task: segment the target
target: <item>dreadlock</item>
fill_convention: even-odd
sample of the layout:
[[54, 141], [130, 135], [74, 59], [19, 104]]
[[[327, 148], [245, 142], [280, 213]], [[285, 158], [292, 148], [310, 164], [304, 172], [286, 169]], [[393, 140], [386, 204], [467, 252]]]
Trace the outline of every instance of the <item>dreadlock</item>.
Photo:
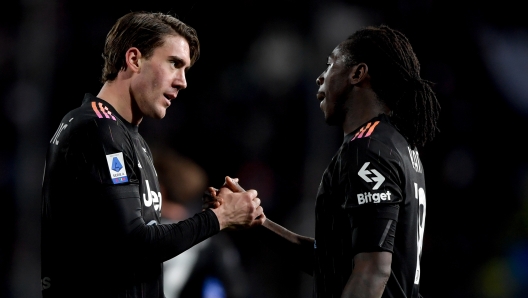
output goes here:
[[440, 106], [435, 94], [432, 90], [433, 83], [420, 77], [420, 64], [407, 38], [404, 34], [385, 25], [366, 27], [354, 33], [341, 46], [342, 53], [345, 57], [345, 63], [349, 67], [362, 62], [368, 65], [371, 78], [372, 89], [377, 95], [378, 99], [386, 104], [392, 110], [391, 121], [409, 142], [412, 147], [423, 146], [434, 138], [436, 132], [438, 131], [437, 120], [439, 116]]

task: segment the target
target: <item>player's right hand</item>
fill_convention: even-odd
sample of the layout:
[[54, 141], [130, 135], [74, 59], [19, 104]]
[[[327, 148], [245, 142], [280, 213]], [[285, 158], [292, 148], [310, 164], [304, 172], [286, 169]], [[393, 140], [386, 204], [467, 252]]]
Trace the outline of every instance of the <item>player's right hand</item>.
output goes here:
[[[212, 187], [208, 187], [204, 193], [202, 197], [202, 210], [209, 208], [218, 208], [223, 202], [222, 198], [218, 196], [219, 189]], [[239, 178], [231, 178], [227, 176], [224, 183], [221, 188], [226, 187], [233, 192], [242, 192], [246, 191], [238, 184]]]
[[[226, 177], [226, 183], [219, 189], [209, 189], [211, 196], [211, 202], [219, 203], [219, 205], [216, 209], [212, 209], [218, 217], [221, 229], [226, 228], [247, 228], [258, 225], [262, 225], [266, 218], [264, 214], [262, 206], [260, 206], [261, 201], [257, 196], [258, 194], [256, 190], [252, 189], [246, 191], [241, 187], [231, 177]], [[232, 192], [234, 188], [238, 192]]]

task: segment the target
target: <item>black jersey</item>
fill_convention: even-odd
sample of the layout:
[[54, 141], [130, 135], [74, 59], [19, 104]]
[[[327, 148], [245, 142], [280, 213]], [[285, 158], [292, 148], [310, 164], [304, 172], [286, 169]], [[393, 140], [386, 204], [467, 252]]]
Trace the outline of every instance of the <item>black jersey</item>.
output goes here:
[[380, 115], [345, 137], [342, 145], [323, 174], [316, 200], [315, 264], [314, 275], [314, 297], [341, 297], [342, 292], [352, 272], [354, 255], [361, 252], [387, 251], [392, 253], [392, 272], [382, 297], [419, 297], [420, 263], [425, 215], [425, 183], [422, 165], [417, 151], [411, 149], [407, 141], [390, 122], [388, 116]]
[[150, 150], [138, 131], [138, 127], [124, 120], [109, 103], [87, 93], [81, 106], [66, 114], [50, 142], [46, 160], [42, 191], [42, 283], [43, 297], [164, 297], [162, 267], [164, 262], [219, 231], [219, 223], [213, 211], [201, 212], [186, 220], [172, 224], [160, 224], [161, 202], [161, 193]]

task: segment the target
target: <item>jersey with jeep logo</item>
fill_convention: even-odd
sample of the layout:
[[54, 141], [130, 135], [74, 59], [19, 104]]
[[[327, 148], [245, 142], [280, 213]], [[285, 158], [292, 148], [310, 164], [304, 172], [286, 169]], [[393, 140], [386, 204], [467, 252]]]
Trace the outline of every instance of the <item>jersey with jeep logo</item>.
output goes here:
[[209, 210], [201, 212], [186, 220], [171, 224], [160, 224], [162, 196], [150, 149], [138, 131], [138, 127], [124, 120], [109, 103], [90, 94], [86, 94], [81, 106], [66, 114], [50, 142], [46, 160], [42, 191], [42, 297], [163, 297], [163, 262], [175, 256], [219, 231], [219, 224], [215, 214]]
[[316, 225], [315, 242], [314, 297], [341, 297], [342, 292], [352, 272], [354, 256], [359, 253], [387, 251], [392, 253], [392, 272], [382, 297], [419, 297], [420, 263], [423, 238], [425, 214], [425, 183], [423, 170], [418, 151], [412, 149], [406, 140], [391, 123], [387, 115], [380, 115], [366, 123], [355, 131], [345, 136], [342, 145], [329, 164], [322, 177], [316, 200]]

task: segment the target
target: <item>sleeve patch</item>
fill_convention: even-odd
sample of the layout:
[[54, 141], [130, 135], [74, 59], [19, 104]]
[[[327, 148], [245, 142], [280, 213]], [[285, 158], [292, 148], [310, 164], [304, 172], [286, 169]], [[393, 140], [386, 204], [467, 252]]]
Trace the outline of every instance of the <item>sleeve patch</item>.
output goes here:
[[125, 164], [122, 152], [106, 155], [107, 162], [110, 174], [113, 184], [116, 184], [128, 182], [128, 178], [124, 164]]

